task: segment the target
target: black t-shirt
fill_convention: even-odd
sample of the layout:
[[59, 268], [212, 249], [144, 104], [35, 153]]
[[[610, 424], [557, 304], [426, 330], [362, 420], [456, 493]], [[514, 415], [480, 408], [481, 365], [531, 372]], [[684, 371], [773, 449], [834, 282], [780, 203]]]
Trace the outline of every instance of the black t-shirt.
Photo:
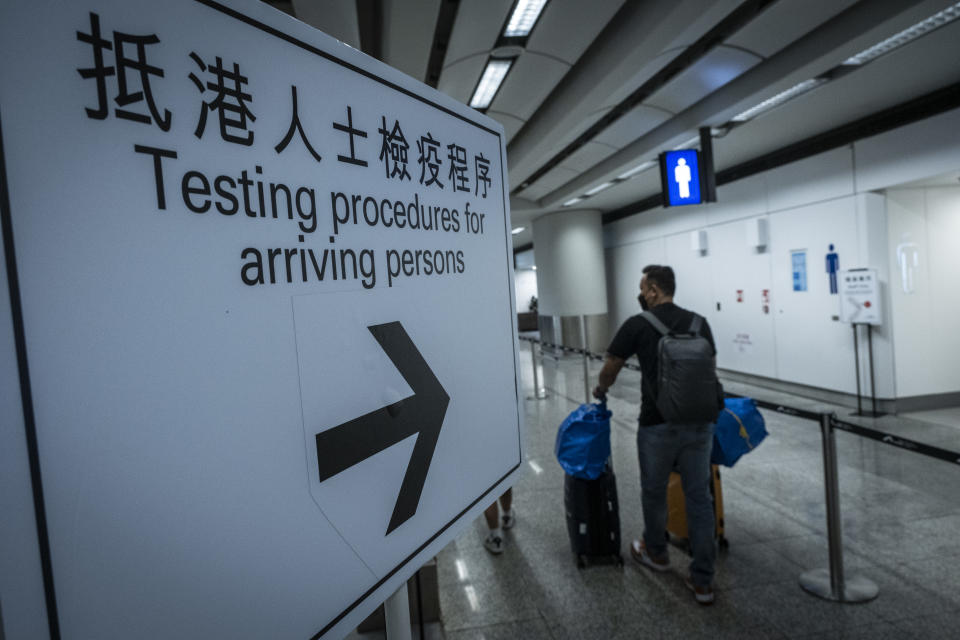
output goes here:
[[[656, 395], [659, 391], [658, 372], [658, 345], [661, 335], [653, 326], [639, 315], [634, 315], [623, 323], [607, 350], [610, 355], [626, 360], [636, 353], [640, 364], [642, 379], [641, 389], [642, 393], [641, 409], [639, 421], [641, 427], [662, 424], [664, 420], [656, 406]], [[671, 330], [681, 333], [687, 331], [697, 315], [670, 302], [658, 305], [650, 311]], [[714, 339], [708, 323], [703, 319], [700, 333], [716, 351]]]

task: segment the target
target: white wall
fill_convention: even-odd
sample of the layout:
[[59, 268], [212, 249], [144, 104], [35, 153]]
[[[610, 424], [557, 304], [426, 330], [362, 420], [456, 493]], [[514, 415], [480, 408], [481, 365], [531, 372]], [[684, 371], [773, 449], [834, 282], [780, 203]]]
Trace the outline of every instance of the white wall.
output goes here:
[[[638, 309], [636, 297], [641, 268], [650, 263], [669, 263], [677, 273], [677, 303], [704, 314], [712, 325], [718, 348], [719, 367], [847, 393], [857, 390], [851, 327], [838, 321], [839, 297], [830, 294], [825, 259], [830, 243], [835, 245], [841, 268], [870, 267], [878, 269], [885, 305], [885, 322], [873, 332], [877, 396], [887, 398], [960, 391], [960, 334], [951, 329], [960, 317], [960, 250], [960, 188], [892, 191], [889, 201], [883, 192], [867, 192], [862, 185], [874, 190], [959, 168], [960, 109], [896, 130], [719, 187], [717, 203], [647, 212], [604, 226], [611, 332]], [[930, 275], [924, 275], [929, 297], [897, 295], [896, 246], [900, 233], [926, 237]], [[770, 242], [761, 252], [746, 245], [747, 220], [767, 219]], [[791, 251], [806, 250], [808, 291], [793, 292]], [[707, 232], [706, 255], [691, 250], [690, 233], [699, 229]], [[861, 345], [861, 384], [868, 389], [866, 349]], [[763, 312], [761, 293], [769, 289], [770, 311]], [[737, 290], [744, 290], [743, 302], [737, 303]], [[918, 177], [917, 166], [929, 173]]]
[[[896, 189], [888, 191], [889, 254], [892, 258], [890, 294], [893, 302], [895, 355], [897, 366], [897, 387], [901, 395], [910, 396], [950, 392], [960, 390], [960, 333], [956, 330], [960, 323], [960, 221], [960, 187], [930, 187], [921, 189]], [[897, 262], [897, 247], [903, 243], [916, 244], [918, 262], [913, 274], [913, 292], [904, 291], [903, 275]]]
[[529, 304], [532, 296], [537, 296], [537, 286], [536, 271], [529, 269], [515, 270], [515, 292], [516, 308], [518, 313], [528, 312], [529, 308]]

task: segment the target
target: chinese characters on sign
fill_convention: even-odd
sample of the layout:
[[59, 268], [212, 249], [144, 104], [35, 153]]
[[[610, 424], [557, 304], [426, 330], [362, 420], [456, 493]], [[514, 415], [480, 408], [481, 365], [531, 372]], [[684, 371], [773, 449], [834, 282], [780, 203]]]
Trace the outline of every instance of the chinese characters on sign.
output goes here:
[[[257, 100], [258, 78], [247, 73], [244, 60], [230, 59], [211, 51], [184, 49], [191, 71], [181, 78], [173, 77], [150, 60], [170, 44], [157, 33], [135, 34], [106, 30], [113, 25], [92, 11], [85, 31], [77, 30], [76, 39], [87, 46], [87, 60], [76, 72], [94, 88], [95, 102], [81, 105], [89, 119], [106, 120], [112, 115], [170, 132], [176, 115], [163, 100], [170, 83], [188, 83], [196, 89], [195, 111], [188, 116], [194, 138], [203, 141], [218, 137], [224, 142], [256, 150], [261, 141], [277, 154], [299, 153], [323, 173], [331, 159], [363, 171], [376, 171], [369, 164], [379, 162], [386, 180], [417, 185], [427, 191], [402, 199], [331, 189], [329, 213], [334, 235], [328, 238], [332, 246], [344, 225], [417, 230], [438, 233], [483, 234], [485, 213], [475, 209], [487, 199], [494, 185], [490, 159], [455, 140], [443, 140], [430, 129], [406, 131], [400, 118], [381, 112], [378, 121], [365, 121], [342, 93], [327, 93], [327, 100], [338, 101], [339, 116], [332, 122], [317, 121], [317, 104], [303, 104], [297, 85], [291, 83], [289, 109], [286, 113], [262, 113]], [[296, 246], [241, 249], [240, 280], [248, 286], [285, 283], [354, 279], [368, 289], [377, 286], [377, 261], [373, 250], [309, 246], [307, 237], [318, 229], [318, 209], [325, 201], [310, 184], [289, 184], [281, 177], [273, 177], [263, 160], [251, 155], [245, 169], [208, 172], [197, 170], [177, 171], [177, 163], [188, 160], [176, 148], [134, 143], [134, 152], [146, 156], [144, 166], [153, 170], [157, 210], [165, 210], [178, 182], [184, 207], [195, 214], [217, 211], [220, 215], [296, 221]], [[400, 277], [464, 273], [467, 261], [463, 250], [435, 249], [386, 251], [382, 258], [389, 287]], [[465, 193], [470, 196], [459, 208], [428, 202], [429, 193]], [[262, 128], [286, 132], [279, 140], [264, 140]], [[411, 138], [414, 143], [418, 175], [410, 171]], [[282, 120], [283, 128], [267, 125], [270, 116]]]

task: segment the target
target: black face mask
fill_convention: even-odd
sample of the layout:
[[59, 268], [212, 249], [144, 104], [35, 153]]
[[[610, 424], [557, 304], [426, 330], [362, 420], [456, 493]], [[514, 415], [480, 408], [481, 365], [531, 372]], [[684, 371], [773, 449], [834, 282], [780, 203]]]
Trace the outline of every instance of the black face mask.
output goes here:
[[638, 295], [638, 300], [642, 310], [645, 311], [649, 310], [649, 305], [643, 295], [641, 294], [642, 295]]

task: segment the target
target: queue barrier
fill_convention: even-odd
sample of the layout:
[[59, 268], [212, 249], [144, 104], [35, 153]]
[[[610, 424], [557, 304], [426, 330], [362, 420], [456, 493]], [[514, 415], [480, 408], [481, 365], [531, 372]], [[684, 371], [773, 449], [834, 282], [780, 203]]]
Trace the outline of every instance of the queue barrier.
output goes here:
[[[840, 420], [834, 412], [817, 412], [788, 406], [783, 404], [754, 399], [758, 407], [787, 415], [817, 422], [820, 426], [823, 446], [829, 565], [827, 569], [817, 569], [804, 572], [799, 579], [801, 587], [811, 594], [832, 601], [844, 603], [854, 603], [865, 602], [877, 597], [879, 590], [875, 583], [861, 576], [844, 576], [835, 432], [840, 430], [908, 451], [960, 466], [960, 453], [895, 435], [860, 425]], [[560, 350], [564, 353], [583, 354], [585, 375], [587, 359], [603, 360], [604, 356], [590, 352], [586, 349], [548, 343], [530, 336], [521, 336], [520, 339], [531, 342], [531, 351], [535, 351], [534, 345]], [[626, 362], [623, 367], [640, 372], [639, 366]], [[725, 393], [730, 397], [740, 397], [736, 394]], [[534, 369], [536, 377], [536, 360], [534, 356]]]

